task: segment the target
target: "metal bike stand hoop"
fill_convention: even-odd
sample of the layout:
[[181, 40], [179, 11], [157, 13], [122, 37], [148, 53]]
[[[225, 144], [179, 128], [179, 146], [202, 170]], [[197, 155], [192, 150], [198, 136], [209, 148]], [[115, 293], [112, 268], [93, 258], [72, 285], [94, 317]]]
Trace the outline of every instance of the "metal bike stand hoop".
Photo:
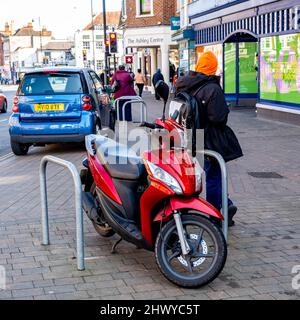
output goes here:
[[220, 167], [222, 179], [222, 208], [221, 212], [224, 218], [223, 225], [223, 232], [226, 242], [228, 239], [228, 176], [226, 164], [222, 156], [218, 153], [214, 151], [209, 150], [205, 150], [200, 153], [203, 153], [204, 155], [212, 157], [216, 159]]
[[42, 217], [42, 221], [43, 245], [50, 245], [49, 230], [48, 203], [47, 193], [46, 172], [47, 164], [51, 162], [64, 167], [68, 169], [71, 173], [73, 178], [75, 189], [76, 218], [76, 231], [77, 253], [77, 267], [79, 271], [85, 270], [84, 255], [84, 236], [83, 223], [82, 200], [82, 189], [81, 180], [78, 172], [74, 164], [70, 162], [56, 157], [50, 156], [46, 156], [41, 160], [40, 169], [40, 187], [41, 195]]

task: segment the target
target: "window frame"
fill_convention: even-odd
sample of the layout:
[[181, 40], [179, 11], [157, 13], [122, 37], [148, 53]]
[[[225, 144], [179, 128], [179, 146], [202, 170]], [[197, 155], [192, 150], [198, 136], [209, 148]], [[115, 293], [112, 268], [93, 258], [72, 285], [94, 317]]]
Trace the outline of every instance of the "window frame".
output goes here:
[[151, 2], [151, 11], [152, 12], [143, 14], [141, 11], [141, 0], [136, 0], [136, 18], [150, 17], [154, 16], [154, 0], [150, 0]]

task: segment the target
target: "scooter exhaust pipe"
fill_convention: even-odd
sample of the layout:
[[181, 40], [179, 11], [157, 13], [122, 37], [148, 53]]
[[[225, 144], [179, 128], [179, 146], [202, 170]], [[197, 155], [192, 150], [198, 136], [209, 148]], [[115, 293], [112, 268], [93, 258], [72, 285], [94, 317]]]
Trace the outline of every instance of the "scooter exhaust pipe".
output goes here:
[[89, 219], [93, 221], [93, 222], [97, 221], [98, 215], [97, 207], [93, 196], [92, 193], [88, 192], [83, 192], [82, 195], [82, 205], [83, 209], [86, 213]]

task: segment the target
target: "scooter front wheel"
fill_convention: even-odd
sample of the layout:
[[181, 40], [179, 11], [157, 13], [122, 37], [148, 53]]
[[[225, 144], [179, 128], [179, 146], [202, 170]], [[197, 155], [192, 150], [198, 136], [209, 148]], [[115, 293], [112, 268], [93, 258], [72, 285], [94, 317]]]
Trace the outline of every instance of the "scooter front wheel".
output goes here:
[[205, 217], [198, 214], [191, 214], [189, 213], [181, 216], [182, 223], [185, 235], [190, 251], [187, 255], [183, 255], [174, 219], [166, 224], [162, 229], [157, 238], [155, 247], [156, 261], [160, 270], [168, 280], [182, 287], [189, 288], [195, 288], [200, 287], [209, 283], [215, 279], [219, 275], [223, 269], [227, 258], [227, 245], [222, 232], [218, 226]]

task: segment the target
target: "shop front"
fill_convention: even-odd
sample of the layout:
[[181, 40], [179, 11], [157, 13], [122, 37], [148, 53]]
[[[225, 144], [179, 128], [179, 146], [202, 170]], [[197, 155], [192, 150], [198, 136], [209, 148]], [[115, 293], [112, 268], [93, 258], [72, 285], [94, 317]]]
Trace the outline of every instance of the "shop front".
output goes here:
[[166, 81], [168, 81], [170, 72], [170, 65], [176, 61], [176, 55], [177, 45], [171, 38], [171, 32], [169, 26], [163, 26], [159, 27], [137, 28], [126, 28], [124, 35], [124, 41], [127, 54], [133, 55], [133, 60], [132, 69], [136, 74], [137, 69], [141, 69], [143, 73], [147, 76], [149, 86], [150, 86], [152, 77], [158, 68], [160, 69]]
[[194, 25], [196, 36], [196, 46], [197, 58], [206, 50], [217, 52], [219, 63], [222, 67], [217, 73], [222, 76], [222, 85], [227, 99], [232, 105], [241, 106], [251, 106], [256, 107], [259, 116], [300, 124], [300, 26], [298, 22], [300, 15], [300, 6], [293, 6], [287, 1], [279, 1], [277, 5], [263, 5], [258, 8], [255, 13], [249, 10], [240, 12], [233, 15], [229, 14], [221, 19], [207, 21], [203, 18], [203, 22]]
[[185, 30], [180, 30], [174, 34], [173, 33], [172, 40], [177, 41], [179, 49], [178, 50], [178, 62], [179, 74], [185, 74], [187, 71], [192, 70], [195, 68], [196, 59], [195, 38], [195, 34], [193, 29], [183, 29]]

